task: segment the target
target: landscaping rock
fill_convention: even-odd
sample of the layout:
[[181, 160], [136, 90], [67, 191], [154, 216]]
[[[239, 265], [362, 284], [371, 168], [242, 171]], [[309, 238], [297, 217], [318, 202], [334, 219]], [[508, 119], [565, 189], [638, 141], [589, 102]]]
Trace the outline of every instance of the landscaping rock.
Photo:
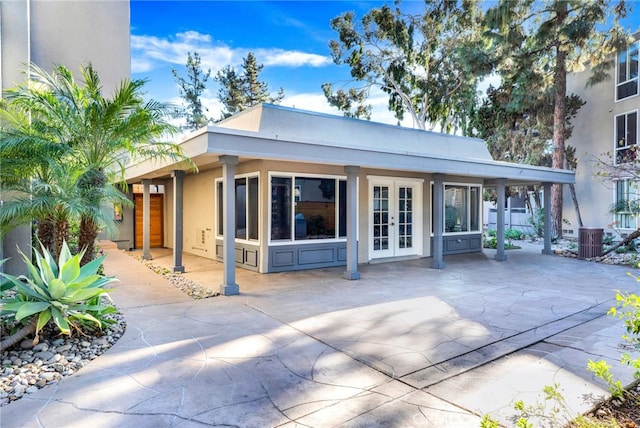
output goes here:
[[86, 337], [81, 340], [77, 337], [59, 337], [58, 333], [46, 326], [40, 334], [40, 343], [34, 346], [32, 339], [25, 340], [18, 346], [3, 353], [0, 358], [4, 367], [0, 374], [0, 407], [19, 399], [65, 377], [73, 374], [111, 347], [124, 333], [126, 325], [124, 318], [118, 314], [112, 316], [116, 322], [110, 326], [100, 337]]

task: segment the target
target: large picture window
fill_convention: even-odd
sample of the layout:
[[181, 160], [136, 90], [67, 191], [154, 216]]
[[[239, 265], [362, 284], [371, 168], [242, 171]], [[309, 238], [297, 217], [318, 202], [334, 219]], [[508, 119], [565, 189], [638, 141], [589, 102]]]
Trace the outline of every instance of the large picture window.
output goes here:
[[616, 210], [615, 217], [615, 221], [616, 227], [623, 229], [636, 229], [638, 225], [635, 214], [638, 209], [638, 182], [624, 179], [616, 182], [615, 205]]
[[460, 185], [446, 184], [444, 194], [445, 207], [444, 220], [444, 233], [472, 232], [480, 232], [480, 209], [481, 195], [480, 186], [468, 185]]
[[[259, 234], [258, 226], [259, 222], [259, 201], [258, 176], [243, 177], [236, 178], [234, 183], [235, 191], [235, 202], [236, 206], [235, 217], [235, 238], [246, 240], [259, 240]], [[223, 190], [223, 183], [220, 179], [216, 184], [217, 198], [217, 234], [223, 237], [223, 211], [224, 207]]]
[[616, 92], [616, 100], [621, 100], [633, 96], [638, 95], [638, 81], [639, 47], [640, 41], [632, 44], [625, 50], [618, 53], [617, 58]]
[[615, 155], [616, 163], [623, 163], [635, 160], [636, 158], [636, 147], [638, 140], [638, 112], [637, 111], [615, 116]]
[[308, 176], [272, 176], [271, 181], [271, 240], [292, 240], [299, 241], [323, 239], [333, 239], [346, 237], [346, 180], [330, 177]]

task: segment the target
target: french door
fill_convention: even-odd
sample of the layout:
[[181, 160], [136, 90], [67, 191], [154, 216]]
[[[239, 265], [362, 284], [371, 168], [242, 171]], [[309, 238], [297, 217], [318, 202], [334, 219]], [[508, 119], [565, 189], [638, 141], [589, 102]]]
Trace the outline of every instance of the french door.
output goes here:
[[420, 254], [422, 249], [422, 180], [411, 181], [404, 179], [376, 179], [370, 181], [369, 248], [370, 259], [413, 255]]

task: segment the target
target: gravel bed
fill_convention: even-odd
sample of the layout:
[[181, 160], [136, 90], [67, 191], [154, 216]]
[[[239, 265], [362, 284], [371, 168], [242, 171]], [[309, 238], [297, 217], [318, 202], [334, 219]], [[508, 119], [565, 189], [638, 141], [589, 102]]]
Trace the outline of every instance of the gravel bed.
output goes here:
[[160, 266], [149, 260], [144, 260], [138, 256], [133, 256], [140, 261], [153, 271], [163, 276], [174, 286], [194, 299], [201, 299], [219, 296], [219, 292], [203, 286], [187, 278], [181, 273], [175, 273], [164, 267]]
[[11, 349], [2, 353], [2, 366], [0, 374], [0, 407], [8, 404], [76, 372], [88, 363], [108, 350], [124, 333], [127, 323], [121, 314], [111, 314], [110, 317], [116, 321], [102, 332], [101, 336], [76, 336], [72, 337], [60, 336], [51, 326], [46, 326], [40, 334], [40, 342], [34, 346], [33, 339], [26, 339]]

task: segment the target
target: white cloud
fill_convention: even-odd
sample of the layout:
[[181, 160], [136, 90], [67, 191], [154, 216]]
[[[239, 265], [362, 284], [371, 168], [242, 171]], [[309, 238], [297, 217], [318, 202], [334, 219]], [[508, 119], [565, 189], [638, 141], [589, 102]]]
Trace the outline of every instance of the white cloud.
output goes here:
[[167, 37], [161, 37], [145, 35], [131, 35], [132, 72], [146, 72], [169, 65], [183, 65], [186, 61], [188, 53], [198, 52], [201, 58], [203, 68], [210, 68], [213, 74], [227, 65], [238, 66], [250, 51], [255, 53], [259, 63], [268, 66], [299, 67], [305, 66], [316, 67], [321, 67], [331, 64], [331, 59], [327, 56], [320, 55], [298, 51], [289, 51], [278, 48], [270, 49], [232, 48], [223, 43], [217, 42], [209, 35], [193, 31], [187, 31]]
[[305, 66], [320, 67], [329, 65], [333, 62], [329, 57], [315, 54], [306, 53], [298, 51], [287, 51], [279, 49], [275, 49], [271, 50], [257, 50], [256, 55], [260, 57], [260, 62], [267, 66], [289, 66], [296, 67]]
[[151, 61], [147, 59], [142, 58], [132, 57], [131, 62], [131, 73], [142, 73], [147, 72], [153, 69], [153, 65]]

